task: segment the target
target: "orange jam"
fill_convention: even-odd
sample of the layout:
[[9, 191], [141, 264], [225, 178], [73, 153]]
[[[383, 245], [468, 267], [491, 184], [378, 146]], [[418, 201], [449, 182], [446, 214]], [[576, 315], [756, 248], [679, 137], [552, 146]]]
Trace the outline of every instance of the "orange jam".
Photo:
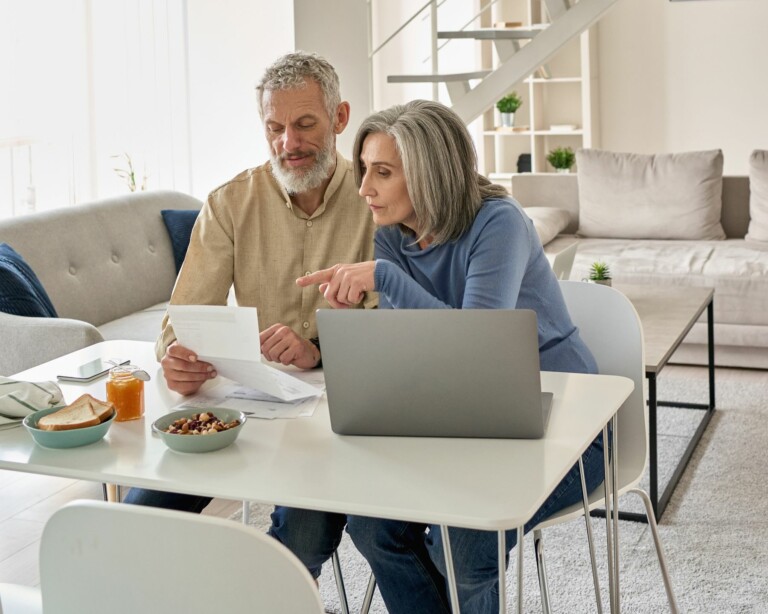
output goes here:
[[117, 366], [110, 370], [109, 378], [106, 383], [107, 397], [108, 401], [114, 404], [116, 411], [116, 422], [140, 419], [144, 414], [144, 382], [134, 377], [133, 373], [136, 367], [126, 366]]

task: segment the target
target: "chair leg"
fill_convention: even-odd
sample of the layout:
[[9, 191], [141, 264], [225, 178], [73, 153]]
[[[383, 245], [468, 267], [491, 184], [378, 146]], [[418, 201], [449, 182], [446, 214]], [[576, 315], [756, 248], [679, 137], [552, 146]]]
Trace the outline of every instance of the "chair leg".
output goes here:
[[543, 548], [543, 542], [541, 530], [535, 529], [533, 534], [535, 555], [539, 584], [542, 606], [542, 610], [544, 614], [550, 614], [549, 596]]
[[249, 524], [250, 516], [250, 506], [249, 501], [242, 501], [242, 524], [247, 525]]
[[349, 614], [349, 609], [340, 563], [337, 551], [334, 551], [332, 557], [332, 561], [334, 573], [342, 614]]
[[679, 610], [671, 583], [661, 540], [659, 535], [651, 500], [647, 493], [641, 489], [632, 489], [629, 491], [638, 495], [642, 500], [645, 506], [647, 520], [651, 530], [664, 584], [665, 589], [672, 614], [678, 614]]
[[596, 563], [596, 559], [594, 541], [590, 516], [589, 503], [584, 474], [583, 462], [580, 456], [578, 463], [581, 482], [585, 523], [587, 535], [591, 566], [598, 614], [602, 614], [602, 601]]
[[372, 601], [376, 587], [376, 581], [373, 573], [371, 573], [369, 579], [369, 580], [361, 610], [361, 614], [368, 614], [372, 603]]

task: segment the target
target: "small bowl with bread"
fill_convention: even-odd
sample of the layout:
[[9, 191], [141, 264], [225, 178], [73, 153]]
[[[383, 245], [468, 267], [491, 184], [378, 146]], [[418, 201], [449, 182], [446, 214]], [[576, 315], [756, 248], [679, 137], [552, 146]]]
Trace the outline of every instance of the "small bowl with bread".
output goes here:
[[156, 420], [152, 426], [153, 432], [161, 438], [170, 449], [180, 452], [195, 453], [211, 452], [228, 446], [233, 443], [240, 433], [247, 418], [246, 414], [240, 411], [229, 409], [217, 408], [213, 410], [181, 410], [172, 412]]
[[109, 429], [116, 415], [114, 406], [108, 402], [101, 401], [88, 394], [84, 394], [69, 405], [37, 411], [25, 417], [23, 425], [39, 445], [49, 448], [73, 448], [90, 444], [102, 439]]

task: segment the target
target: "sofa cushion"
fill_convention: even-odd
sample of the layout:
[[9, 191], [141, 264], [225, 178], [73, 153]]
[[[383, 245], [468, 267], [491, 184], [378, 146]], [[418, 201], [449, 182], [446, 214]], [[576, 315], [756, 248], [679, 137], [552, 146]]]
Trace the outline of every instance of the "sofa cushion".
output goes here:
[[191, 233], [200, 210], [173, 210], [167, 209], [161, 211], [162, 216], [171, 241], [174, 257], [174, 259], [177, 275], [180, 270], [186, 255], [191, 236]]
[[653, 155], [619, 153], [590, 149], [577, 151], [579, 199], [580, 206], [578, 235], [586, 237], [648, 239], [718, 240], [726, 238], [721, 224], [723, 156], [721, 150]]
[[[579, 239], [571, 280], [586, 277], [592, 261], [601, 260], [609, 263], [615, 287], [624, 283], [663, 286], [706, 286], [715, 289], [714, 301], [715, 323], [768, 326], [768, 243], [752, 242], [742, 239], [729, 239], [722, 241], [685, 241], [655, 240]], [[562, 236], [547, 245], [546, 252], [550, 254], [560, 250], [573, 241], [573, 237]]]
[[566, 210], [553, 207], [528, 207], [523, 209], [533, 223], [542, 245], [546, 245], [568, 226], [570, 219], [570, 213]]
[[0, 311], [14, 315], [38, 317], [57, 317], [57, 313], [40, 281], [31, 268], [17, 252], [9, 244], [4, 243], [0, 245]]
[[749, 168], [750, 200], [749, 204], [750, 220], [746, 239], [757, 241], [768, 241], [768, 151], [762, 150], [756, 150], [751, 153]]

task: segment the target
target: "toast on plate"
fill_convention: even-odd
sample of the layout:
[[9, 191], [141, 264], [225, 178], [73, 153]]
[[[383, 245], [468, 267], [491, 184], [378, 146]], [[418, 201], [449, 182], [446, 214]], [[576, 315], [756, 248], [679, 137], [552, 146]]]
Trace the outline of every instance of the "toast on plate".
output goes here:
[[101, 401], [88, 394], [84, 394], [72, 403], [57, 411], [40, 418], [37, 424], [38, 429], [51, 431], [60, 430], [67, 430], [94, 426], [109, 419], [114, 411], [114, 407], [112, 403]]

